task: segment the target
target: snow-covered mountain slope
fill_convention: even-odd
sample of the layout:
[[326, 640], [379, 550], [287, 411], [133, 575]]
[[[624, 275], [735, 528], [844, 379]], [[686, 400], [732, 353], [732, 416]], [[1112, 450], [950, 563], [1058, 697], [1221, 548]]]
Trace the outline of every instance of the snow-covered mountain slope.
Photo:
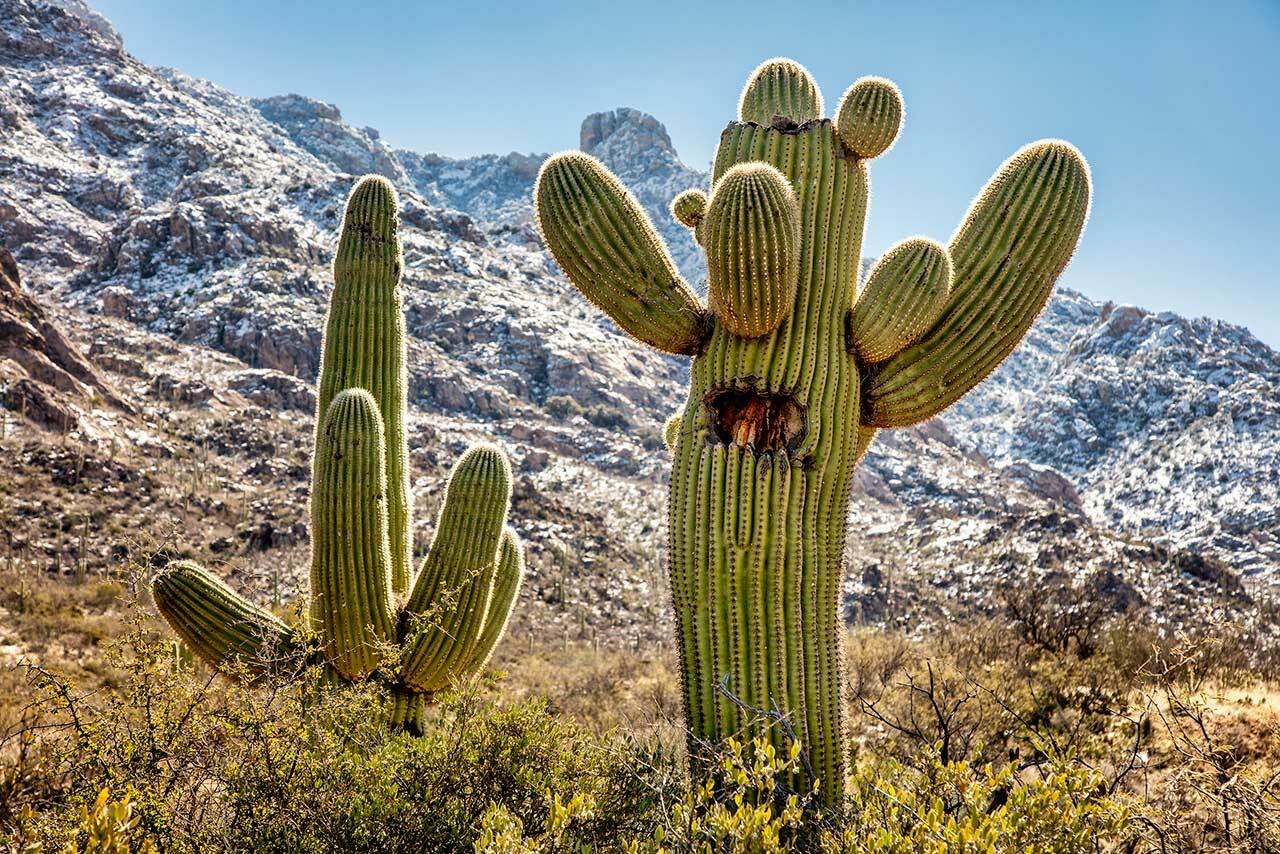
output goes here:
[[[435, 476], [465, 437], [495, 436], [509, 448], [519, 470], [515, 521], [531, 544], [533, 574], [526, 594], [557, 625], [637, 626], [665, 619], [661, 574], [667, 460], [660, 438], [661, 422], [681, 402], [688, 364], [648, 352], [597, 315], [561, 277], [533, 230], [529, 192], [544, 155], [483, 155], [459, 160], [390, 149], [374, 130], [348, 127], [337, 108], [295, 94], [252, 101], [174, 70], [150, 68], [129, 55], [111, 26], [75, 0], [0, 0], [0, 240], [16, 257], [27, 286], [90, 341], [102, 329], [117, 330], [90, 349], [101, 366], [170, 390], [183, 407], [249, 400], [243, 419], [260, 419], [264, 407], [287, 408], [295, 419], [306, 419], [305, 383], [313, 381], [340, 208], [356, 173], [376, 170], [401, 187], [415, 460], [431, 473], [415, 485], [426, 504], [439, 486]], [[1100, 305], [1061, 290], [1025, 344], [993, 379], [944, 418], [914, 430], [882, 434], [862, 471], [850, 528], [849, 614], [921, 625], [952, 612], [993, 607], [996, 587], [1026, 569], [1133, 590], [1124, 600], [1182, 622], [1222, 609], [1241, 614], [1280, 565], [1276, 535], [1277, 356], [1234, 327]], [[688, 277], [700, 277], [701, 253], [665, 209], [677, 191], [706, 184], [707, 176], [681, 163], [662, 124], [637, 110], [619, 109], [586, 117], [579, 142], [618, 173], [652, 214]], [[138, 338], [177, 342], [182, 364], [154, 376], [114, 348], [135, 348]], [[280, 526], [305, 533], [305, 494], [273, 511]], [[195, 533], [193, 557], [214, 546]]]
[[[374, 128], [354, 129], [342, 122], [339, 107], [293, 94], [252, 101], [263, 116], [283, 130], [295, 143], [339, 171], [351, 173], [377, 172], [401, 186], [412, 187], [429, 203], [465, 213], [490, 232], [509, 241], [539, 245], [531, 196], [537, 173], [547, 154], [485, 154], [461, 159], [404, 150], [391, 151]], [[586, 116], [580, 128], [580, 149], [597, 157], [620, 177], [647, 210], [682, 271], [695, 284], [705, 273], [705, 264], [687, 229], [673, 219], [668, 207], [673, 196], [685, 189], [708, 186], [709, 176], [681, 163], [664, 126], [654, 117], [629, 107]]]
[[1220, 557], [1245, 575], [1273, 575], [1280, 567], [1280, 356], [1243, 328], [1225, 323], [1096, 302], [1064, 289], [1058, 293], [1026, 344], [988, 381], [946, 416], [956, 433], [996, 462], [1025, 461], [1054, 468], [1074, 481], [1089, 517], [1105, 526], [1160, 542]]

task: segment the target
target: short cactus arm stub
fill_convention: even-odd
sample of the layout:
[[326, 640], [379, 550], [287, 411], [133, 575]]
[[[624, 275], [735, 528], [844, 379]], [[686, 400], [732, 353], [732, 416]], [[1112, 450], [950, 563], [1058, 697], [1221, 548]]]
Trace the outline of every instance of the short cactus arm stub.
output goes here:
[[952, 275], [952, 266], [947, 250], [935, 242], [922, 238], [911, 238], [890, 248], [875, 264], [859, 297], [850, 318], [850, 346], [865, 365], [885, 361], [916, 341], [937, 318], [948, 297]]
[[884, 78], [866, 77], [855, 82], [845, 93], [837, 110], [837, 130], [844, 144], [860, 158], [875, 158], [887, 152], [894, 144], [900, 131], [904, 115], [904, 109], [901, 94], [896, 84]]
[[534, 191], [539, 227], [553, 256], [573, 285], [631, 336], [662, 351], [680, 354], [698, 353], [707, 332], [705, 310], [682, 277], [645, 212], [619, 181], [597, 160], [580, 152], [568, 152], [550, 157], [540, 170]]
[[671, 202], [671, 209], [672, 215], [676, 220], [690, 229], [696, 230], [704, 218], [708, 201], [707, 196], [702, 190], [690, 189], [679, 193]]
[[773, 332], [791, 312], [800, 276], [800, 215], [795, 195], [787, 179], [775, 168], [761, 161], [733, 166], [717, 182], [698, 233], [707, 255], [710, 308], [729, 331], [744, 338], [757, 338]]

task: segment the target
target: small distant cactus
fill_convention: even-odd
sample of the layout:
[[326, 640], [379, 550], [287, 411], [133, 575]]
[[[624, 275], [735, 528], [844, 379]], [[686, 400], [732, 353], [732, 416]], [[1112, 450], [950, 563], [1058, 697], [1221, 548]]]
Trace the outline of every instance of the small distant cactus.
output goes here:
[[420, 731], [426, 699], [483, 668], [503, 634], [523, 577], [523, 551], [517, 536], [506, 524], [513, 478], [505, 454], [494, 445], [473, 445], [457, 463], [449, 479], [434, 540], [418, 574], [411, 571], [412, 515], [406, 438], [405, 327], [399, 287], [402, 269], [396, 192], [385, 179], [369, 175], [358, 182], [348, 201], [334, 269], [335, 284], [327, 320], [321, 367], [311, 501], [310, 631], [297, 630], [237, 595], [218, 578], [190, 561], [174, 561], [157, 574], [152, 587], [159, 612], [193, 652], [213, 665], [251, 680], [322, 661], [330, 678], [360, 681], [376, 674], [390, 684], [393, 697], [389, 717], [394, 725]]
[[693, 357], [689, 398], [663, 431], [671, 453], [669, 572], [677, 624], [689, 749], [695, 768], [710, 773], [714, 766], [707, 750], [735, 738], [766, 738], [785, 756], [794, 735], [806, 771], [792, 771], [788, 786], [839, 803], [844, 784], [843, 711], [837, 617], [853, 473], [878, 429], [905, 426], [931, 418], [963, 396], [1008, 357], [1034, 321], [1081, 238], [1090, 205], [1090, 176], [1082, 155], [1066, 142], [1047, 140], [1027, 145], [1005, 162], [973, 204], [947, 247], [916, 237], [888, 250], [859, 289], [857, 279], [869, 193], [868, 162], [893, 146], [904, 114], [899, 88], [885, 79], [864, 77], [847, 90], [832, 119], [824, 119], [822, 94], [805, 68], [789, 60], [771, 60], [758, 67], [742, 92], [738, 117], [721, 133], [709, 196], [692, 189], [676, 197], [671, 213], [692, 231], [708, 257], [708, 303], [705, 307], [680, 276], [646, 214], [604, 165], [580, 151], [555, 155], [543, 165], [535, 189], [539, 226], [554, 257], [577, 288], [629, 334], [655, 348]]

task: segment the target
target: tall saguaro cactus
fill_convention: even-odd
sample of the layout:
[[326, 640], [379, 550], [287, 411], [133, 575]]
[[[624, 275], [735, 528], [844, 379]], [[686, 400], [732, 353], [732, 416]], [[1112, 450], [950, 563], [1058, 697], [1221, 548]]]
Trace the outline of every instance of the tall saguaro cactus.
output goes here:
[[[215, 576], [189, 561], [170, 563], [153, 581], [157, 609], [192, 650], [214, 665], [252, 680], [315, 660], [323, 661], [330, 677], [355, 681], [376, 677], [388, 683], [392, 694], [390, 722], [411, 730], [420, 729], [427, 697], [484, 668], [504, 631], [523, 576], [522, 549], [515, 532], [505, 526], [513, 481], [506, 457], [496, 445], [475, 445], [464, 454], [450, 476], [434, 540], [420, 572], [410, 572], [412, 527], [406, 434], [405, 329], [400, 290], [402, 266], [396, 193], [387, 180], [370, 175], [360, 180], [348, 200], [334, 268], [335, 282], [324, 338], [310, 508], [312, 545], [310, 623], [320, 648], [310, 649], [299, 632], [238, 596]], [[397, 597], [409, 596], [397, 614]]]
[[[666, 428], [673, 459], [669, 504], [669, 573], [679, 634], [683, 694], [691, 757], [706, 771], [706, 748], [736, 734], [765, 735], [783, 749], [793, 730], [816, 779], [790, 781], [805, 791], [816, 782], [827, 800], [838, 801], [843, 791], [844, 755], [837, 612], [852, 475], [877, 430], [930, 419], [969, 391], [1009, 355], [1035, 320], [1081, 237], [1089, 211], [1090, 176], [1082, 155], [1068, 143], [1046, 139], [1018, 150], [991, 178], [947, 247], [916, 237], [889, 249], [859, 290], [857, 278], [869, 189], [868, 161], [889, 149], [898, 133], [904, 111], [897, 86], [881, 78], [863, 78], [844, 93], [834, 120], [821, 118], [823, 97], [805, 68], [782, 58], [760, 65], [742, 92], [738, 117], [721, 134], [709, 197], [693, 189], [675, 198], [672, 215], [691, 229], [708, 256], [708, 307], [703, 307], [680, 276], [643, 210], [602, 165], [582, 152], [561, 153], [544, 163], [534, 192], [541, 230], [555, 258], [578, 288], [631, 335], [661, 350], [694, 357], [688, 399]], [[785, 714], [790, 727], [765, 726], [752, 708]]]

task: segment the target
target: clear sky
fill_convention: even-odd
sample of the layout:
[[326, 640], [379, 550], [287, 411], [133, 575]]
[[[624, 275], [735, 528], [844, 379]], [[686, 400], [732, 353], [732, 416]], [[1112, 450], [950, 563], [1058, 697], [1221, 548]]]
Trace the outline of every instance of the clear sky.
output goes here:
[[1018, 145], [1044, 136], [1070, 139], [1086, 154], [1094, 170], [1095, 200], [1089, 231], [1063, 282], [1094, 297], [1240, 322], [1273, 347], [1280, 347], [1280, 0], [1228, 2], [923, 3], [855, 2], [557, 2], [258, 0], [89, 0], [119, 28], [129, 50], [148, 63], [170, 65], [251, 96], [296, 92], [337, 104], [351, 124], [376, 126], [393, 146], [460, 156], [490, 152], [548, 152], [576, 146], [579, 122], [588, 113], [620, 106], [638, 107], [664, 121], [683, 160], [704, 169], [748, 72], [764, 58], [784, 54], [808, 66], [823, 88], [830, 112], [846, 85], [866, 73], [892, 77], [904, 91], [908, 119], [896, 148], [872, 166], [873, 193], [866, 254], [877, 254], [902, 237], [919, 233], [945, 241], [985, 178]]

